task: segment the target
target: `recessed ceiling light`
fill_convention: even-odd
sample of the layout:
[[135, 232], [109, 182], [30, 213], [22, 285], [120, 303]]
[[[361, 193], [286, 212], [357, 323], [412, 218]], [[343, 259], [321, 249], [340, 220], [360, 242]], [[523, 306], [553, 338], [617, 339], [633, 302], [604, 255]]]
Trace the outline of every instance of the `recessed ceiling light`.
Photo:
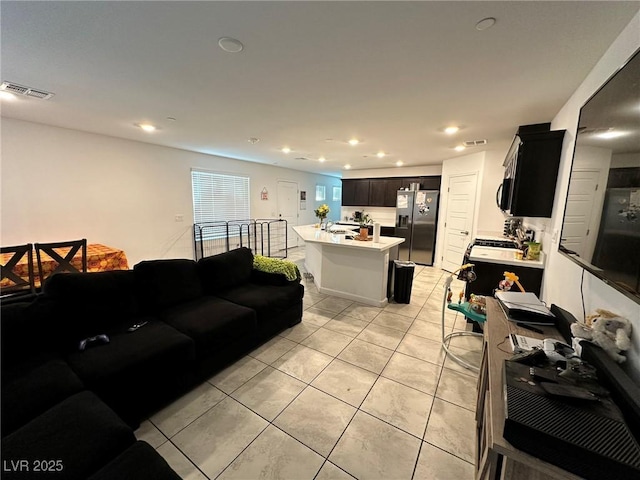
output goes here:
[[348, 141], [348, 142], [350, 145], [355, 146], [359, 144], [360, 142], [357, 138], [353, 138]]
[[156, 130], [156, 128], [154, 125], [146, 123], [142, 123], [137, 125], [146, 132], [152, 132]]
[[456, 151], [461, 152], [459, 151], [463, 151], [467, 148], [463, 145], [458, 145], [453, 149]]
[[477, 30], [482, 31], [491, 28], [496, 22], [496, 18], [492, 17], [487, 17], [477, 22], [475, 27]]
[[351, 169], [351, 165], [349, 164], [345, 164], [344, 167], [344, 169], [348, 170]]
[[450, 135], [455, 133], [459, 131], [459, 127], [457, 126], [448, 126], [450, 127], [446, 127], [444, 130], [445, 133]]
[[326, 159], [324, 156], [320, 156], [322, 157], [319, 157], [318, 161], [321, 163], [323, 163], [327, 160]]
[[378, 158], [384, 158], [386, 154], [384, 153], [386, 152], [380, 151], [376, 154]]
[[402, 166], [403, 164], [403, 162], [402, 161], [398, 161], [394, 164], [398, 167]]
[[284, 147], [280, 150], [284, 153], [287, 154], [291, 152], [291, 149], [288, 147]]
[[616, 131], [612, 129], [602, 133], [596, 134], [596, 137], [602, 139], [611, 139], [619, 137], [625, 135], [625, 133], [620, 131]]
[[222, 37], [218, 40], [218, 44], [221, 49], [229, 53], [238, 53], [242, 51], [244, 47], [242, 43], [238, 40], [230, 37]]

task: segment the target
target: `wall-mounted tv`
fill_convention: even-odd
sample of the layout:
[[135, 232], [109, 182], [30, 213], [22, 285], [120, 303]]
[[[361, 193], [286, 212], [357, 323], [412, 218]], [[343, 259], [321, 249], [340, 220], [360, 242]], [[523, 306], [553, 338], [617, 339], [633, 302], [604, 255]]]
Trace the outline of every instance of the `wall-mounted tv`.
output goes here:
[[640, 50], [581, 107], [559, 250], [594, 275], [640, 304]]

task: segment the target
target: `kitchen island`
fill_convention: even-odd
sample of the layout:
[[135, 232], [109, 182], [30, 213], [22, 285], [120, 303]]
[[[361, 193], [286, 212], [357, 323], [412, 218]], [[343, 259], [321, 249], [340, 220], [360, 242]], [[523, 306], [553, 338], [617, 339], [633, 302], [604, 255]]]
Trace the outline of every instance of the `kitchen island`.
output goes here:
[[397, 258], [398, 247], [405, 239], [393, 237], [380, 237], [380, 242], [354, 240], [343, 234], [327, 232], [313, 226], [300, 226], [292, 228], [305, 243], [305, 269], [313, 275], [315, 284], [320, 293], [331, 295], [378, 307], [387, 305], [387, 287], [389, 280], [389, 262]]

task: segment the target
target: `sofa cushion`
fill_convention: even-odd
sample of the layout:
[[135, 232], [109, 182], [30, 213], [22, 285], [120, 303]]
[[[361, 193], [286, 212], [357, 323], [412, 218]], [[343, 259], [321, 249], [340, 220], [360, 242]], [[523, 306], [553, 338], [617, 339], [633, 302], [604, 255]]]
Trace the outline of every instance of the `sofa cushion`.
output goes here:
[[296, 282], [288, 282], [289, 284], [280, 286], [268, 285], [261, 285], [250, 283], [234, 288], [222, 290], [218, 295], [222, 298], [229, 301], [256, 310], [258, 322], [264, 321], [266, 317], [278, 312], [285, 310], [294, 305], [301, 302], [304, 294], [304, 287], [300, 284]]
[[220, 290], [228, 288], [232, 288], [246, 283], [250, 280], [253, 267], [253, 255], [250, 249], [243, 247], [225, 253], [203, 258], [198, 261], [198, 265], [200, 272], [205, 293], [215, 295]]
[[143, 441], [137, 441], [104, 467], [94, 474], [89, 477], [89, 480], [111, 480], [115, 479], [122, 480], [180, 480], [181, 477], [169, 466], [162, 456], [155, 451], [149, 444]]
[[84, 389], [83, 383], [64, 360], [42, 353], [39, 357], [34, 357], [29, 361], [14, 365], [7, 370], [3, 365], [2, 378], [1, 403], [2, 413], [1, 417], [2, 425], [2, 436], [5, 436], [68, 397]]
[[63, 338], [71, 341], [75, 344], [79, 339], [103, 333], [110, 333], [118, 330], [131, 323], [138, 313], [138, 309], [134, 295], [134, 275], [131, 270], [84, 273], [55, 274], [48, 279], [44, 287], [44, 293], [53, 303], [56, 322], [64, 333]]
[[36, 471], [20, 472], [18, 468], [8, 468], [3, 471], [3, 479], [45, 478], [70, 479], [83, 479], [95, 472], [135, 442], [133, 431], [93, 393], [84, 391], [70, 397], [55, 406], [3, 439], [1, 448], [4, 465], [19, 465], [18, 460], [24, 460], [32, 470], [37, 461], [52, 460], [54, 472], [36, 474]]
[[202, 295], [202, 288], [198, 267], [195, 261], [186, 259], [171, 259], [163, 260], [142, 261], [134, 266], [135, 281], [136, 289], [142, 306], [156, 312], [164, 308], [195, 299]]
[[191, 339], [160, 321], [150, 319], [147, 324], [135, 331], [111, 335], [107, 344], [99, 344], [88, 347], [83, 351], [76, 350], [68, 355], [67, 359], [70, 365], [83, 381], [95, 384], [103, 382], [113, 383], [116, 387], [124, 375], [128, 378], [142, 376], [168, 365], [186, 363], [194, 358], [194, 345]]
[[255, 333], [256, 325], [256, 316], [253, 310], [216, 297], [204, 297], [166, 310], [161, 317], [165, 322], [192, 338], [195, 342], [198, 357], [206, 356], [213, 350], [221, 350], [227, 344], [243, 338], [251, 339]]
[[1, 343], [0, 350], [2, 357], [2, 366], [3, 370], [13, 365], [28, 361], [33, 357], [39, 357], [42, 351], [53, 351], [57, 348], [52, 337], [55, 331], [50, 318], [51, 310], [44, 299], [39, 298], [35, 301], [30, 303], [14, 303], [0, 306], [1, 330], [0, 339]]
[[190, 381], [190, 369], [195, 358], [194, 342], [190, 338], [158, 320], [151, 320], [136, 331], [112, 335], [108, 344], [99, 344], [88, 347], [82, 352], [77, 350], [67, 356], [67, 361], [89, 389], [95, 392], [128, 423], [134, 426], [154, 409], [159, 407], [168, 399], [183, 391]]
[[97, 303], [112, 312], [117, 312], [121, 314], [135, 315], [137, 309], [133, 293], [134, 275], [131, 270], [117, 270], [100, 272], [55, 274], [50, 277], [45, 284], [43, 292], [53, 298], [65, 302], [71, 303], [81, 307], [90, 306]]

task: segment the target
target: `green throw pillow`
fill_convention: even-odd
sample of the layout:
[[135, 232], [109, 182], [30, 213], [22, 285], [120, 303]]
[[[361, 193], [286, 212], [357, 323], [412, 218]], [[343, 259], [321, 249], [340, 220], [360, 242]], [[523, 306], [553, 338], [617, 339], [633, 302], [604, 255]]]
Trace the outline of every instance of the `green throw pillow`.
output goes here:
[[300, 273], [296, 264], [290, 261], [274, 258], [265, 257], [260, 255], [254, 255], [253, 269], [269, 273], [282, 274], [290, 281], [299, 280], [300, 278]]

